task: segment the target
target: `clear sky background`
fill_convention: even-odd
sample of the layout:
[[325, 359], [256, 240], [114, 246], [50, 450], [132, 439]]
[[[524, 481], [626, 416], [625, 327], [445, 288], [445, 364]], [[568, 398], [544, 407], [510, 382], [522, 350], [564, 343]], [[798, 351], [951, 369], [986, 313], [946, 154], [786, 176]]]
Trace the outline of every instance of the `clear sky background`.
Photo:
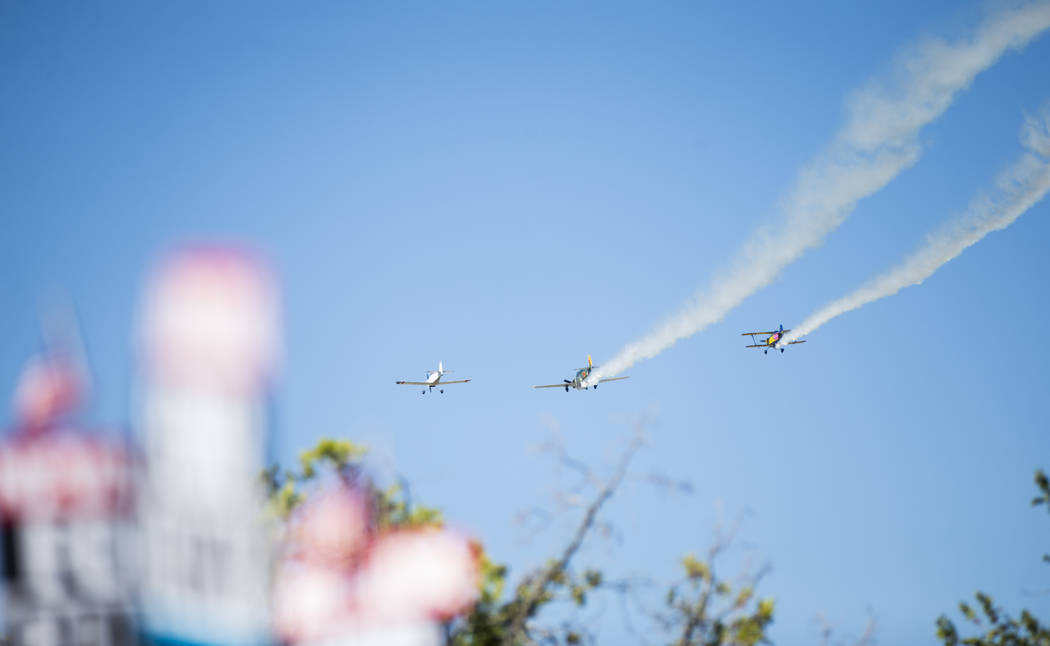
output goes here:
[[[687, 552], [707, 549], [716, 523], [748, 513], [725, 571], [749, 561], [774, 568], [758, 590], [778, 600], [772, 639], [785, 645], [816, 642], [818, 614], [843, 635], [858, 635], [871, 615], [882, 644], [934, 643], [934, 619], [980, 587], [1008, 607], [1049, 615], [1046, 514], [1029, 508], [1034, 468], [1050, 468], [1047, 353], [1050, 206], [1044, 202], [951, 262], [924, 284], [839, 318], [781, 357], [745, 350], [739, 332], [792, 324], [900, 260], [1021, 154], [1019, 125], [1050, 96], [1050, 36], [1004, 56], [923, 133], [921, 161], [860, 205], [844, 225], [718, 324], [631, 369], [631, 380], [584, 393], [529, 388], [567, 378], [592, 354], [599, 363], [673, 313], [721, 270], [842, 124], [848, 93], [887, 69], [899, 49], [929, 36], [969, 35], [989, 7], [979, 2], [766, 3], [748, 10], [731, 3], [526, 5], [289, 3], [136, 5], [0, 4], [0, 383], [9, 393], [24, 362], [39, 347], [38, 302], [53, 288], [68, 290], [78, 304], [97, 394], [84, 416], [93, 426], [128, 426], [134, 420], [133, 322], [147, 267], [173, 245], [202, 240], [226, 241], [262, 251], [282, 279], [286, 306], [286, 363], [275, 393], [274, 456], [286, 461], [324, 435], [369, 443], [377, 476], [404, 475], [421, 501], [443, 508], [450, 523], [481, 537], [491, 555], [519, 574], [564, 543], [577, 516], [555, 500], [574, 480], [538, 450], [556, 428], [569, 452], [606, 474], [628, 443], [632, 419], [647, 418], [647, 443], [604, 516], [617, 532], [591, 540], [577, 564], [603, 566], [611, 577], [651, 576], [654, 606]], [[440, 360], [472, 383], [430, 396], [392, 382], [420, 377]], [[617, 599], [594, 603], [601, 643], [635, 643]], [[655, 472], [693, 484], [689, 495], [652, 487], [640, 476]], [[553, 518], [542, 532], [515, 519], [535, 507]]]

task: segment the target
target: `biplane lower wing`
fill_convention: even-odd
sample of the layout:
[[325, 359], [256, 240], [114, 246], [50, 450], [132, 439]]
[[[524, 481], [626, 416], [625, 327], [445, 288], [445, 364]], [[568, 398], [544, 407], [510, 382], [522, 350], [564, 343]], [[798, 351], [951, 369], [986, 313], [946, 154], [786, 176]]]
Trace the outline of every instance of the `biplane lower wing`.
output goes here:
[[[767, 348], [774, 347], [769, 344], [763, 344], [746, 345], [745, 348]], [[806, 340], [798, 340], [796, 341], [792, 341], [786, 344], [787, 345], [806, 343]]]

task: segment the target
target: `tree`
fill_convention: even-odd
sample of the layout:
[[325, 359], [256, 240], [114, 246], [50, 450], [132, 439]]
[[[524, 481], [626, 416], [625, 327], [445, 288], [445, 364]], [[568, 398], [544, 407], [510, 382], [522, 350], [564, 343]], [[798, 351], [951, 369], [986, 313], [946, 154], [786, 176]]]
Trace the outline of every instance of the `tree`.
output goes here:
[[[960, 602], [959, 608], [965, 619], [976, 627], [983, 629], [986, 621], [988, 626], [984, 633], [960, 639], [959, 631], [951, 620], [942, 614], [936, 621], [938, 638], [947, 646], [956, 646], [960, 643], [969, 646], [1050, 646], [1050, 625], [1041, 622], [1024, 608], [1016, 619], [996, 605], [990, 596], [982, 592], [977, 592], [975, 596], [979, 612], [966, 602]], [[1034, 479], [1040, 494], [1032, 500], [1032, 506], [1046, 506], [1050, 512], [1050, 480], [1042, 470], [1037, 470]], [[1042, 556], [1043, 562], [1050, 562], [1050, 554]]]
[[[468, 612], [445, 622], [446, 643], [458, 646], [485, 646], [501, 644], [575, 644], [594, 641], [587, 626], [569, 620], [552, 626], [541, 621], [542, 609], [561, 602], [583, 607], [594, 593], [631, 593], [633, 582], [608, 581], [599, 568], [578, 569], [573, 562], [580, 548], [597, 526], [598, 515], [627, 475], [629, 463], [642, 444], [637, 436], [625, 451], [610, 478], [601, 480], [579, 463], [560, 453], [562, 460], [581, 471], [594, 489], [568, 542], [554, 557], [524, 575], [511, 594], [507, 592], [508, 567], [491, 560], [479, 543], [477, 549], [480, 576], [478, 600]], [[768, 642], [767, 631], [775, 612], [773, 599], [758, 599], [753, 591], [764, 571], [735, 586], [715, 573], [714, 563], [731, 541], [720, 537], [702, 562], [691, 554], [682, 560], [683, 578], [668, 589], [665, 609], [647, 613], [657, 630], [666, 634], [675, 645], [750, 646]], [[386, 489], [375, 488], [363, 475], [363, 459], [368, 449], [343, 440], [324, 439], [300, 456], [299, 471], [281, 470], [276, 464], [262, 474], [269, 496], [271, 513], [284, 520], [310, 495], [307, 485], [329, 473], [343, 484], [365, 492], [378, 532], [444, 525], [440, 511], [414, 502], [404, 481]]]
[[694, 644], [728, 644], [749, 646], [766, 641], [766, 628], [773, 621], [774, 602], [771, 598], [755, 600], [754, 587], [766, 571], [761, 571], [735, 589], [730, 582], [715, 574], [715, 560], [728, 547], [728, 542], [717, 539], [704, 560], [700, 560], [693, 554], [688, 555], [681, 561], [687, 578], [669, 587], [666, 599], [669, 612], [659, 618], [666, 628], [679, 633], [675, 646], [686, 646]]
[[368, 452], [367, 448], [345, 440], [325, 439], [320, 440], [315, 447], [300, 454], [300, 467], [298, 471], [281, 469], [278, 465], [273, 465], [263, 472], [262, 478], [269, 502], [270, 511], [276, 518], [287, 519], [291, 513], [307, 496], [303, 486], [317, 480], [326, 472], [330, 472], [342, 484], [362, 491], [366, 494], [379, 530], [398, 528], [416, 528], [426, 526], [442, 527], [443, 521], [440, 510], [413, 503], [406, 483], [400, 482], [385, 489], [376, 489], [362, 475], [362, 461]]

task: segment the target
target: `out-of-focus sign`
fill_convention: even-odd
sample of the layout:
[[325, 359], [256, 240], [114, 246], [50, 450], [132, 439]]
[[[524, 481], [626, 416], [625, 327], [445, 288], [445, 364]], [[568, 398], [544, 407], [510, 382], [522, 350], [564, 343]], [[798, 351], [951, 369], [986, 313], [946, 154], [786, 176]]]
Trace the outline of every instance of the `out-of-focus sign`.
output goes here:
[[205, 248], [178, 252], [161, 265], [149, 284], [143, 311], [140, 344], [144, 382], [140, 423], [146, 468], [138, 506], [144, 549], [141, 599], [144, 634], [155, 643], [250, 646], [270, 642], [268, 611], [270, 558], [269, 538], [262, 517], [263, 503], [260, 478], [266, 447], [268, 386], [279, 351], [279, 310], [276, 290], [264, 267], [248, 255], [225, 249]]
[[35, 428], [33, 433], [17, 433], [0, 446], [0, 518], [6, 631], [12, 644], [32, 646], [101, 646], [135, 644], [135, 633], [131, 622], [129, 564], [122, 556], [127, 555], [130, 500], [130, 464], [124, 447], [103, 441], [96, 434]]

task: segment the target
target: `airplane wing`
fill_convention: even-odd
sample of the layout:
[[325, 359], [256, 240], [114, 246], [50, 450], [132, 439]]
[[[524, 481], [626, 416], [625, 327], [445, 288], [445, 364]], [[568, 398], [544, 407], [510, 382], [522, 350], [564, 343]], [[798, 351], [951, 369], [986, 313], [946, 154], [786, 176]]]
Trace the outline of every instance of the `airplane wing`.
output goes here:
[[[775, 331], [761, 331], [757, 332], [750, 332], [742, 333], [741, 336], [762, 335], [771, 335], [777, 332]], [[790, 330], [784, 330], [785, 333]]]
[[430, 385], [435, 385], [427, 382], [403, 381], [396, 381], [396, 384], [401, 385], [421, 385], [425, 386]]
[[466, 383], [472, 380], [468, 379], [464, 379], [464, 380], [442, 381], [434, 385], [444, 385], [462, 383]]
[[757, 344], [753, 345], [749, 345], [745, 346], [747, 348], [766, 348], [770, 347], [769, 345], [765, 344]]
[[562, 383], [560, 384], [538, 385], [532, 387], [535, 388], [554, 388], [552, 387], [565, 388], [571, 384]]
[[629, 378], [629, 376], [621, 376], [617, 377], [609, 378], [604, 378], [599, 380], [599, 383], [603, 383], [608, 382], [621, 380]]
[[797, 344], [804, 343], [807, 341], [805, 340], [799, 340], [795, 341], [789, 342], [789, 344]]

